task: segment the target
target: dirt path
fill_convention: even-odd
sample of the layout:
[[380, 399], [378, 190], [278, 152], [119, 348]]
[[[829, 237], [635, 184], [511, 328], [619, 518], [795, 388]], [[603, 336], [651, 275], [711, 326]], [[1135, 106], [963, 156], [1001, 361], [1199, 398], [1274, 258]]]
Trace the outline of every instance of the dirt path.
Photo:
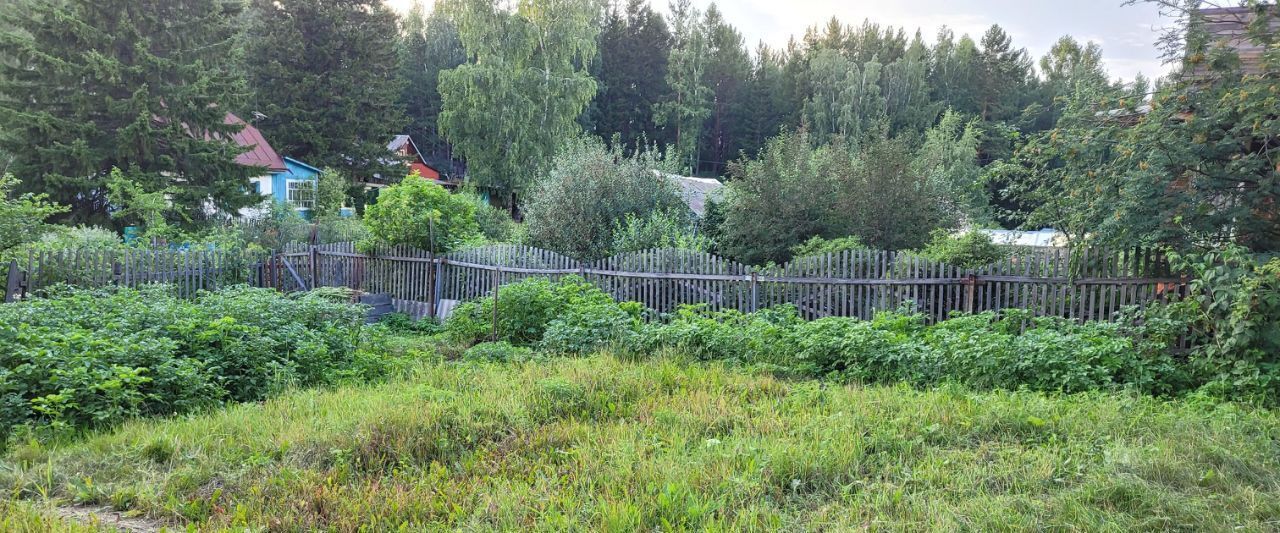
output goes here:
[[112, 528], [128, 533], [156, 533], [163, 530], [164, 524], [155, 520], [139, 517], [131, 517], [125, 516], [120, 512], [104, 506], [59, 506], [51, 508], [57, 515], [67, 520], [89, 525], [96, 524]]

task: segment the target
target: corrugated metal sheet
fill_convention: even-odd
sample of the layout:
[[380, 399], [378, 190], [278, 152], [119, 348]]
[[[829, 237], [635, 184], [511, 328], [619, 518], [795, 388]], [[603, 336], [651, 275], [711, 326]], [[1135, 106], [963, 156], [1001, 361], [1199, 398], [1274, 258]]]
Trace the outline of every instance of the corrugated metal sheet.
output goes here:
[[236, 163], [248, 166], [259, 166], [268, 168], [272, 172], [284, 172], [288, 169], [283, 159], [270, 145], [258, 129], [231, 113], [227, 113], [223, 123], [230, 124], [240, 124], [244, 126], [239, 132], [232, 135], [232, 140], [239, 146], [250, 149], [235, 158]]

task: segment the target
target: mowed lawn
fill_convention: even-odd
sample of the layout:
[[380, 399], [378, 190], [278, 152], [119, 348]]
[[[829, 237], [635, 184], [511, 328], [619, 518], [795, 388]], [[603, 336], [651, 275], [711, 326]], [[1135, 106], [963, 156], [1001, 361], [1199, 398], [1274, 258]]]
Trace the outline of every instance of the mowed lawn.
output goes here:
[[719, 365], [687, 362], [673, 355], [638, 361], [599, 356], [516, 364], [432, 363], [403, 380], [383, 385], [299, 392], [265, 402], [176, 419], [141, 421], [61, 447], [21, 446], [11, 449], [0, 472], [0, 482], [15, 500], [0, 504], [0, 525], [57, 531], [67, 523], [53, 521], [50, 506], [76, 503], [113, 506], [183, 529], [384, 531], [393, 529], [538, 530], [933, 530], [956, 531], [1029, 530], [1280, 530], [1280, 420], [1270, 411], [1110, 394], [1053, 397], [1032, 393], [975, 393], [956, 387], [929, 391], [784, 380]]

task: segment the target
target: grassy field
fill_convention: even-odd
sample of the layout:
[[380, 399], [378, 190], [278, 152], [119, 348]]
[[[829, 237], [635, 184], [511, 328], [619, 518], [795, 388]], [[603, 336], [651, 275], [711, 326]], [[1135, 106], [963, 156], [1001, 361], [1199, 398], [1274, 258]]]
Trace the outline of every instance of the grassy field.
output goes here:
[[1280, 530], [1280, 420], [1270, 411], [1163, 401], [1134, 396], [1094, 394], [1054, 398], [1032, 393], [972, 393], [956, 387], [923, 392], [902, 387], [841, 386], [809, 381], [788, 382], [723, 366], [691, 363], [667, 356], [639, 362], [601, 355], [514, 365], [441, 363], [426, 365], [409, 378], [385, 385], [298, 392], [267, 401], [177, 419], [137, 422], [60, 447], [20, 446], [9, 451], [0, 478], [13, 500], [0, 504], [7, 531], [63, 530], [66, 524], [45, 511], [53, 505], [107, 505], [181, 528], [216, 529], [382, 531], [395, 529], [538, 530], [951, 530]]

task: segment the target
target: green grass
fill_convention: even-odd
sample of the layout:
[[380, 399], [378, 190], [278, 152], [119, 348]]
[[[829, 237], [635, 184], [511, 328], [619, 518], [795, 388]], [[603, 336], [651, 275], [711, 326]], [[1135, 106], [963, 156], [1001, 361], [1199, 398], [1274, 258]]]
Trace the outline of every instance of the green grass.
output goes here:
[[516, 365], [429, 363], [408, 379], [382, 385], [293, 393], [273, 400], [170, 420], [137, 421], [65, 446], [20, 445], [12, 449], [0, 471], [0, 483], [15, 499], [0, 506], [10, 523], [41, 532], [38, 509], [48, 501], [113, 505], [173, 524], [205, 530], [250, 526], [277, 531], [427, 529], [508, 530], [904, 530], [1280, 530], [1280, 422], [1274, 412], [1109, 394], [1050, 397], [1033, 393], [973, 393], [958, 387], [919, 391], [903, 387], [865, 387], [786, 381], [726, 367], [661, 357], [641, 362], [600, 355]]

